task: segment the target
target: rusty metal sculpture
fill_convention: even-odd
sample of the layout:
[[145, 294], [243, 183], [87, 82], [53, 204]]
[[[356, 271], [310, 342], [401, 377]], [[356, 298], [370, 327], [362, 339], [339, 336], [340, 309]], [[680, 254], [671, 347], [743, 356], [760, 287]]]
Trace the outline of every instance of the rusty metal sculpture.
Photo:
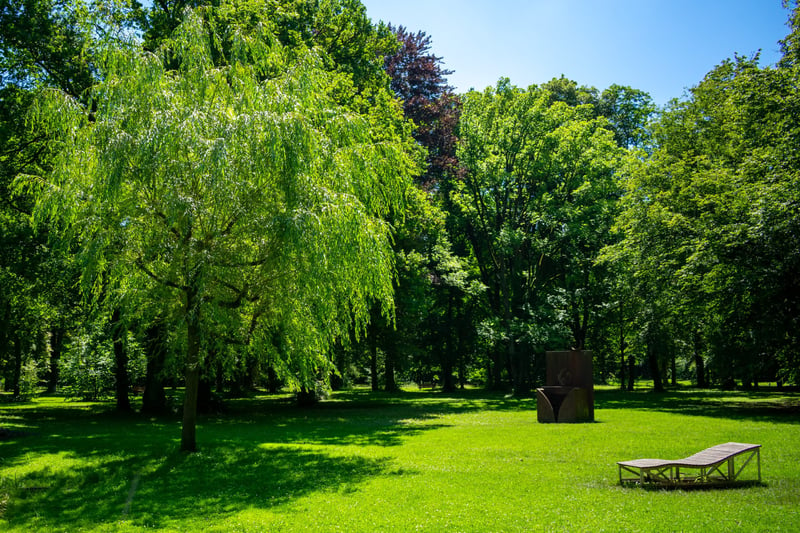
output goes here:
[[550, 351], [546, 352], [547, 375], [546, 380], [547, 385], [537, 389], [537, 413], [539, 422], [589, 422], [594, 421], [594, 396], [592, 366], [592, 352], [585, 350], [572, 350], [570, 351]]

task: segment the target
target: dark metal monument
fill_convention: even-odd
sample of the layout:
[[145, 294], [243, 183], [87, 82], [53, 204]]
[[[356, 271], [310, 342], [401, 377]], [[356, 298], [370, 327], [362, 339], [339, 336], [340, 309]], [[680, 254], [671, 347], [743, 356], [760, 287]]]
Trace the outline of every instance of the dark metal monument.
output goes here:
[[536, 389], [537, 395], [537, 401], [538, 421], [542, 423], [551, 422], [594, 422], [594, 399], [592, 357], [592, 352], [587, 350], [572, 350], [568, 351], [546, 351], [546, 386]]

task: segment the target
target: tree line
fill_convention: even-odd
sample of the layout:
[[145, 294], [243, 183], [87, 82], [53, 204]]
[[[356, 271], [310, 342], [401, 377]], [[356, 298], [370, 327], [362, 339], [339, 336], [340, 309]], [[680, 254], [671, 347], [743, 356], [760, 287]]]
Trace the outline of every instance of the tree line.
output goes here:
[[760, 66], [757, 56], [727, 58], [686, 94], [659, 109], [646, 92], [617, 84], [600, 91], [563, 77], [522, 89], [506, 78], [484, 90], [455, 95], [442, 59], [433, 54], [430, 35], [372, 21], [359, 0], [160, 1], [28, 0], [0, 4], [0, 369], [5, 389], [19, 398], [41, 386], [88, 399], [113, 394], [119, 410], [130, 410], [130, 393], [141, 390], [146, 412], [167, 410], [166, 387], [184, 386], [182, 448], [195, 449], [195, 416], [226, 395], [290, 388], [308, 402], [330, 389], [366, 382], [375, 390], [395, 390], [403, 383], [433, 384], [447, 390], [473, 384], [525, 394], [543, 381], [545, 350], [569, 348], [594, 350], [596, 379], [632, 389], [636, 378], [652, 379], [657, 390], [685, 378], [700, 386], [758, 386], [759, 382], [797, 383], [800, 249], [798, 166], [798, 6], [788, 4], [789, 28], [777, 66]]

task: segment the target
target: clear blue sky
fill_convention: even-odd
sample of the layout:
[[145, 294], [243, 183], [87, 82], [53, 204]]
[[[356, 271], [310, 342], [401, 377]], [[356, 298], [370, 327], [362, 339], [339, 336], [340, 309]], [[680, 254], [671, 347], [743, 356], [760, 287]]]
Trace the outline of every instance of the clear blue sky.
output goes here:
[[432, 53], [443, 58], [444, 67], [455, 71], [448, 79], [458, 92], [465, 92], [471, 88], [482, 89], [504, 76], [520, 87], [541, 83], [563, 74], [581, 84], [603, 89], [614, 83], [631, 86], [649, 92], [657, 104], [663, 105], [673, 98], [682, 97], [685, 89], [695, 85], [716, 65], [737, 53], [748, 56], [761, 49], [761, 65], [773, 64], [780, 56], [778, 41], [789, 32], [786, 24], [789, 12], [783, 8], [781, 0], [361, 0], [373, 22], [382, 20], [415, 32], [420, 30], [432, 37]]

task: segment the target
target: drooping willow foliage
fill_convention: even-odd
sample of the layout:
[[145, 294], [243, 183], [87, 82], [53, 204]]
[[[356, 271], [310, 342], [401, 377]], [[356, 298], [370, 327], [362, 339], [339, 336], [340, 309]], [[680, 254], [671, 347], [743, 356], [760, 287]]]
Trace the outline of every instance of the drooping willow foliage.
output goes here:
[[367, 114], [339, 104], [353, 88], [346, 76], [323, 71], [313, 50], [285, 52], [267, 30], [267, 22], [241, 24], [217, 33], [199, 13], [192, 13], [156, 54], [116, 47], [105, 54], [106, 68], [87, 112], [61, 93], [52, 93], [39, 104], [37, 121], [61, 132], [62, 149], [50, 182], [43, 184], [38, 216], [59, 218], [83, 247], [84, 287], [95, 295], [113, 289], [118, 296], [132, 299], [157, 294], [166, 312], [182, 324], [187, 371], [183, 449], [195, 449], [194, 404], [204, 348], [213, 344], [218, 326], [226, 323], [226, 336], [269, 359], [270, 364], [302, 387], [333, 369], [326, 355], [330, 343], [364, 327], [374, 300], [390, 313], [392, 304], [393, 256], [385, 215], [401, 209], [404, 192], [417, 165], [399, 107], [389, 98], [374, 98]]

